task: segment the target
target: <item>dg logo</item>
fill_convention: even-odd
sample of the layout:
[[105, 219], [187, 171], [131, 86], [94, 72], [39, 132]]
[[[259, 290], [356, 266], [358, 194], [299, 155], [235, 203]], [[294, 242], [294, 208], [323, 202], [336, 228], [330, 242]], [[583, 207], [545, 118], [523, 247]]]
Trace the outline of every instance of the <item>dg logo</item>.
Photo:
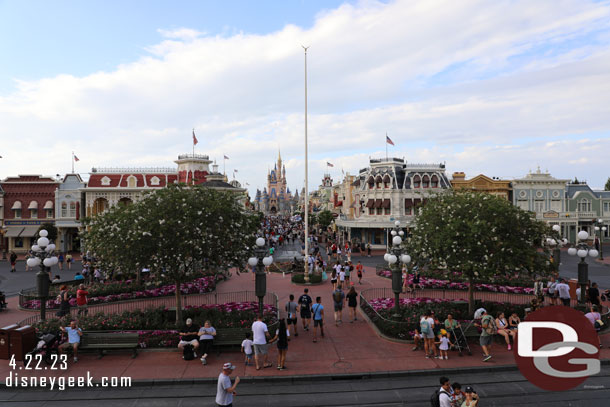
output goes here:
[[528, 315], [527, 320], [519, 324], [514, 349], [515, 358], [519, 369], [525, 378], [538, 387], [550, 391], [561, 391], [571, 389], [583, 383], [587, 378], [600, 372], [601, 367], [599, 359], [599, 344], [596, 331], [590, 321], [585, 317], [583, 313], [571, 308], [563, 306], [552, 306], [543, 308]]

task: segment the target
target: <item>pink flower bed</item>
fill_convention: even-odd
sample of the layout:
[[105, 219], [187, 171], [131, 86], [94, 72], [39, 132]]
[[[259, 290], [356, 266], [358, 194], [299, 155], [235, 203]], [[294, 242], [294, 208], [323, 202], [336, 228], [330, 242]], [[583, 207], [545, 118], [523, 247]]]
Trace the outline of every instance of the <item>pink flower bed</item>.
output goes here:
[[[89, 305], [109, 303], [113, 302], [137, 299], [154, 298], [158, 297], [171, 296], [175, 294], [175, 285], [166, 285], [157, 288], [131, 292], [103, 296], [89, 297], [88, 302]], [[205, 293], [213, 291], [215, 287], [214, 277], [202, 277], [181, 285], [181, 294], [190, 294]], [[30, 300], [23, 303], [23, 308], [30, 309], [40, 309], [40, 300]], [[47, 307], [51, 309], [57, 309], [60, 305], [60, 301], [55, 300], [47, 302]], [[76, 306], [76, 298], [71, 298], [69, 302], [71, 306]]]
[[[419, 285], [423, 288], [434, 289], [468, 290], [468, 283], [460, 282], [452, 282], [448, 280], [432, 279], [433, 278], [420, 277], [420, 281]], [[525, 294], [534, 294], [534, 288], [509, 286], [492, 284], [487, 284], [475, 283], [474, 287], [476, 291], [484, 291], [504, 293]], [[386, 278], [391, 278], [391, 270], [381, 270], [376, 274]], [[413, 275], [409, 273], [408, 280], [408, 284], [413, 284]]]

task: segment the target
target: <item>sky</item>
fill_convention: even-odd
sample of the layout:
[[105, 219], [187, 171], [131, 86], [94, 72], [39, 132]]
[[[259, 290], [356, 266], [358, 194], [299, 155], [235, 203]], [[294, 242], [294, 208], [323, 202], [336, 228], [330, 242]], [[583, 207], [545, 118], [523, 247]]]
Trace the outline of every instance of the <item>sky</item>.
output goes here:
[[309, 189], [316, 189], [328, 167], [336, 182], [344, 172], [355, 174], [372, 159], [386, 156], [386, 132], [396, 145], [387, 145], [389, 156], [405, 158], [409, 163], [446, 163], [448, 175], [461, 170], [469, 177], [481, 174], [509, 179], [522, 177], [539, 167], [557, 178], [586, 180], [593, 188], [602, 188], [610, 173], [610, 1], [575, 0], [479, 0], [307, 1], [210, 1], [112, 0], [68, 1], [0, 0], [0, 178], [21, 174], [61, 175], [70, 172], [72, 151], [80, 158], [74, 169], [86, 177], [92, 167], [173, 167], [178, 154], [191, 152], [193, 128], [199, 141], [194, 151], [218, 160], [222, 171], [224, 154], [227, 173], [249, 187], [251, 195], [266, 185], [266, 176], [281, 150], [290, 189], [300, 191], [304, 184], [304, 54], [302, 45], [307, 45]]

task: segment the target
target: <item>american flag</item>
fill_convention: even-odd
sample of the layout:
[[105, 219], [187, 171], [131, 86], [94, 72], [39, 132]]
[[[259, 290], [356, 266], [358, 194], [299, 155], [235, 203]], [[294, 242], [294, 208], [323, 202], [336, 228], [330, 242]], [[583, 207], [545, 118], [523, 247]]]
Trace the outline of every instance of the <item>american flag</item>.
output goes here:
[[393, 145], [393, 146], [395, 145], [393, 141], [386, 135], [386, 143], [389, 144]]
[[198, 144], [198, 141], [195, 134], [194, 129], [193, 130], [192, 135], [193, 139], [193, 143], [194, 145]]
[[229, 157], [225, 155], [224, 156], [225, 161], [227, 159], [229, 159]]
[[332, 163], [328, 162], [327, 161], [327, 166], [330, 167], [334, 167], [334, 165]]
[[77, 162], [79, 161], [79, 159], [75, 154], [74, 156], [74, 161]]

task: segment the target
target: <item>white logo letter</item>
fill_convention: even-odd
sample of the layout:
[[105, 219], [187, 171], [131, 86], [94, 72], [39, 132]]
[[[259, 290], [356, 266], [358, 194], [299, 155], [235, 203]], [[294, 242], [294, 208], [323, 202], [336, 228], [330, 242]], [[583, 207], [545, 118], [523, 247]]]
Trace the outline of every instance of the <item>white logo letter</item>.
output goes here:
[[523, 357], [557, 357], [565, 355], [573, 351], [575, 347], [569, 346], [560, 347], [554, 350], [540, 351], [533, 351], [533, 328], [546, 328], [555, 330], [561, 332], [563, 338], [561, 342], [578, 342], [578, 334], [572, 327], [566, 324], [558, 322], [533, 321], [531, 322], [523, 322], [519, 324], [518, 337], [518, 354]]

